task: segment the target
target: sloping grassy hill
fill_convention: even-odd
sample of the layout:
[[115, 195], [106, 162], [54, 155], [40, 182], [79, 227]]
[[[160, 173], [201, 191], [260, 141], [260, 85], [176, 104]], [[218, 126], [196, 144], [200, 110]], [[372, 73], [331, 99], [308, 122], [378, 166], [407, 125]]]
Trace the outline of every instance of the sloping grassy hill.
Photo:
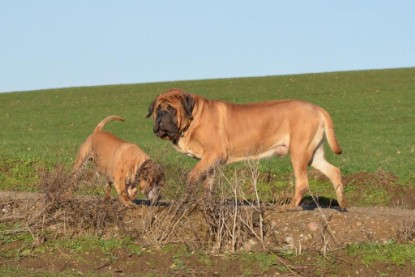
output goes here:
[[[121, 138], [137, 143], [152, 156], [163, 164], [191, 166], [195, 161], [174, 151], [168, 143], [159, 139], [152, 133], [152, 120], [144, 118], [150, 103], [156, 95], [172, 87], [176, 87], [211, 98], [241, 103], [271, 99], [303, 99], [320, 105], [331, 113], [336, 127], [337, 136], [344, 152], [341, 156], [331, 155], [327, 149], [328, 160], [341, 167], [345, 175], [360, 172], [373, 172], [380, 170], [398, 175], [402, 183], [415, 183], [415, 68], [365, 71], [264, 77], [173, 82], [56, 89], [31, 92], [23, 92], [0, 94], [0, 158], [3, 169], [3, 183], [6, 168], [12, 159], [14, 164], [21, 162], [20, 170], [34, 162], [63, 163], [69, 167], [74, 160], [78, 146], [89, 134], [100, 120], [109, 115], [120, 115], [127, 119], [125, 123], [116, 122], [108, 124], [106, 129], [113, 132]], [[267, 160], [260, 163], [264, 170], [284, 174], [291, 171], [288, 158]]]
[[[351, 275], [358, 271], [362, 276], [391, 275], [410, 276], [414, 271], [414, 222], [411, 216], [415, 189], [415, 68], [402, 69], [268, 77], [75, 88], [4, 94], [0, 94], [0, 199], [1, 212], [0, 233], [0, 276], [39, 275], [92, 274], [136, 273], [138, 267], [144, 275], [184, 275], [192, 273], [230, 275], [288, 274], [307, 275]], [[244, 219], [237, 219], [235, 206], [230, 206], [219, 213], [218, 221], [228, 222], [227, 237], [243, 241], [243, 247], [232, 255], [227, 251], [223, 253], [210, 243], [216, 237], [226, 249], [232, 245], [211, 231], [219, 228], [198, 212], [187, 208], [178, 213], [179, 198], [175, 190], [183, 186], [183, 175], [196, 161], [174, 151], [171, 146], [153, 135], [151, 120], [145, 118], [149, 104], [155, 96], [172, 87], [177, 87], [212, 98], [242, 103], [270, 99], [294, 98], [307, 100], [323, 106], [330, 112], [335, 122], [337, 135], [344, 152], [340, 157], [327, 152], [329, 161], [340, 167], [349, 180], [363, 172], [371, 173], [381, 171], [376, 174], [360, 174], [369, 178], [368, 182], [346, 182], [346, 197], [351, 205], [348, 213], [341, 213], [328, 209], [284, 213], [268, 206], [264, 213], [266, 251], [257, 251], [260, 246], [259, 239], [235, 226], [248, 225]], [[167, 170], [168, 183], [163, 190], [164, 200], [176, 200], [170, 206], [153, 208], [144, 206], [139, 209], [123, 209], [118, 201], [102, 201], [102, 197], [74, 197], [69, 199], [50, 197], [29, 193], [8, 193], [3, 190], [38, 190], [36, 183], [44, 171], [58, 174], [40, 183], [56, 196], [61, 192], [67, 172], [59, 167], [47, 168], [57, 164], [70, 168], [79, 145], [90, 133], [99, 121], [111, 114], [123, 115], [128, 121], [109, 123], [106, 128], [123, 138], [137, 143], [155, 159], [161, 162]], [[292, 184], [291, 169], [288, 158], [261, 160], [258, 193], [263, 204], [273, 199], [272, 186], [284, 196], [284, 188]], [[316, 192], [330, 199], [334, 197], [332, 186], [317, 177], [310, 179], [310, 193]], [[250, 171], [239, 170], [238, 165], [232, 165], [227, 173], [238, 175], [231, 182], [243, 186], [241, 179], [250, 182]], [[76, 187], [79, 194], [103, 193], [103, 186], [96, 181], [99, 192]], [[264, 226], [254, 210], [248, 224]], [[358, 206], [386, 204], [395, 207], [363, 208]], [[204, 206], [213, 208], [214, 212], [228, 205]], [[406, 183], [411, 186], [400, 186], [390, 174], [398, 176], [400, 185]], [[279, 176], [268, 182], [262, 181], [269, 175]], [[396, 209], [400, 204], [411, 209]], [[170, 234], [159, 239], [160, 232]], [[395, 202], [393, 196], [399, 196], [399, 203]], [[311, 187], [322, 184], [316, 191]], [[249, 194], [249, 190], [243, 188], [243, 193]], [[170, 218], [168, 211], [173, 211], [174, 215]]]

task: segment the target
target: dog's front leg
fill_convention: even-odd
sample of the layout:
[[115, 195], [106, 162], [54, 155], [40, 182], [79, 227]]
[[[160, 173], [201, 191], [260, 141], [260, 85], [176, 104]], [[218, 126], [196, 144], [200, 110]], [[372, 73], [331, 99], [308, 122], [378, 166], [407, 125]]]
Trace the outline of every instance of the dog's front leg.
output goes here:
[[112, 182], [108, 181], [107, 181], [105, 185], [105, 189], [104, 200], [107, 201], [111, 199], [111, 192]]
[[227, 159], [225, 154], [211, 153], [213, 154], [205, 154], [202, 158], [191, 171], [188, 176], [188, 183], [187, 185], [188, 189], [193, 189], [198, 181], [203, 179], [204, 190], [207, 195], [209, 195], [213, 189], [214, 181], [214, 173], [215, 167], [225, 164]]
[[132, 207], [132, 206], [134, 203], [130, 200], [126, 187], [125, 179], [120, 179], [122, 180], [114, 181], [114, 185], [118, 193], [120, 202], [126, 207]]
[[211, 197], [214, 189], [215, 183], [215, 168], [213, 168], [209, 170], [206, 175], [203, 179], [204, 194], [207, 199]]

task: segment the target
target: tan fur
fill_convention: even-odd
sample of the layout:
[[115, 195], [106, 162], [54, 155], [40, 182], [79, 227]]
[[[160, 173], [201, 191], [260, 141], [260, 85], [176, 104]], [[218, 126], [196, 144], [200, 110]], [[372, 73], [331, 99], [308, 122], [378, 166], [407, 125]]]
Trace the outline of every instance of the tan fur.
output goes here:
[[[102, 131], [105, 124], [113, 120], [124, 121], [123, 117], [115, 116], [109, 116], [100, 122], [96, 127], [93, 132], [80, 147], [74, 166], [74, 172], [77, 172], [88, 159], [92, 159], [98, 172], [106, 177], [107, 181], [105, 197], [109, 198], [112, 183], [114, 185], [119, 196], [120, 201], [126, 206], [131, 206], [136, 195], [136, 173], [144, 162], [150, 159], [148, 155], [141, 150], [136, 144], [126, 142], [108, 132]], [[140, 178], [140, 188], [143, 193], [146, 193], [159, 184], [155, 182], [147, 176], [146, 178]], [[156, 181], [163, 185], [164, 179], [164, 174], [161, 170], [157, 172], [153, 172], [153, 174], [161, 174], [161, 178], [158, 178]], [[155, 163], [146, 163], [145, 171], [151, 170]], [[148, 175], [152, 175], [151, 173], [145, 172]]]
[[[155, 133], [162, 138], [172, 140], [175, 148], [182, 153], [201, 159], [191, 171], [188, 178], [190, 184], [197, 182], [202, 176], [206, 176], [210, 168], [218, 164], [225, 164], [250, 159], [258, 159], [273, 156], [290, 155], [296, 181], [295, 193], [292, 200], [292, 205], [298, 206], [308, 188], [307, 168], [309, 164], [322, 172], [330, 178], [336, 191], [337, 199], [342, 209], [346, 206], [344, 198], [340, 170], [327, 162], [324, 158], [324, 153], [322, 144], [325, 134], [332, 150], [339, 155], [342, 151], [336, 139], [331, 118], [327, 112], [322, 108], [307, 102], [294, 100], [268, 101], [243, 105], [207, 99], [194, 94], [189, 94], [177, 89], [173, 89], [158, 96], [150, 107], [150, 112], [153, 116], [155, 124]], [[174, 121], [161, 121], [162, 116], [161, 110], [167, 112], [168, 105], [176, 109], [174, 122], [177, 126], [177, 135], [171, 134], [167, 136], [160, 130]], [[186, 103], [191, 103], [191, 116], [186, 115]]]

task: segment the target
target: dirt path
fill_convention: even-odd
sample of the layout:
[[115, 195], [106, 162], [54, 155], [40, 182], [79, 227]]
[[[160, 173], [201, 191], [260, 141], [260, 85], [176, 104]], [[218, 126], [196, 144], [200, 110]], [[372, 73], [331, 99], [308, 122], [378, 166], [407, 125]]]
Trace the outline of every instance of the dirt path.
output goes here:
[[287, 246], [298, 250], [300, 248], [320, 248], [326, 245], [332, 248], [354, 243], [367, 242], [367, 241], [384, 243], [390, 240], [396, 241], [399, 234], [407, 222], [415, 220], [415, 210], [387, 207], [350, 207], [347, 212], [341, 212], [331, 209], [318, 208], [311, 211], [304, 211], [281, 213], [268, 212], [266, 219], [269, 221], [275, 236], [284, 238], [284, 242]]

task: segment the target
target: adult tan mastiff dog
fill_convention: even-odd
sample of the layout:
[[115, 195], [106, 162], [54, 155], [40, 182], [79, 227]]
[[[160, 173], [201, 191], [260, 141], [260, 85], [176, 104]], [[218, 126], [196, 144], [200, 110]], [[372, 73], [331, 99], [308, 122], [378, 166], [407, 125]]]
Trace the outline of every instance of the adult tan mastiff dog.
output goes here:
[[74, 166], [75, 174], [87, 160], [91, 159], [94, 163], [98, 172], [106, 177], [107, 181], [105, 195], [106, 200], [110, 198], [112, 184], [114, 185], [121, 201], [124, 206], [131, 206], [136, 195], [137, 190], [136, 186], [138, 183], [142, 193], [152, 202], [154, 202], [160, 199], [160, 190], [164, 183], [164, 172], [161, 166], [152, 161], [147, 154], [142, 151], [137, 145], [124, 141], [110, 133], [102, 130], [106, 123], [114, 120], [119, 121], [125, 121], [122, 117], [113, 115], [107, 117], [98, 124], [92, 133], [80, 147]]
[[298, 206], [308, 188], [307, 166], [310, 165], [325, 174], [333, 184], [340, 207], [343, 211], [346, 205], [343, 195], [343, 187], [340, 170], [326, 161], [324, 157], [323, 140], [325, 135], [332, 151], [339, 155], [342, 151], [335, 137], [332, 119], [326, 111], [320, 107], [307, 102], [293, 100], [271, 101], [247, 104], [236, 104], [207, 99], [194, 94], [190, 94], [178, 89], [172, 89], [160, 95], [150, 104], [148, 117], [153, 114], [154, 124], [154, 133], [160, 138], [171, 141], [173, 145], [177, 150], [200, 160], [188, 175], [189, 184], [193, 184], [203, 177], [209, 176], [209, 170], [219, 164], [225, 164], [250, 159], [258, 159], [273, 156], [280, 156], [290, 154], [295, 176], [295, 193], [292, 199], [292, 205]]

